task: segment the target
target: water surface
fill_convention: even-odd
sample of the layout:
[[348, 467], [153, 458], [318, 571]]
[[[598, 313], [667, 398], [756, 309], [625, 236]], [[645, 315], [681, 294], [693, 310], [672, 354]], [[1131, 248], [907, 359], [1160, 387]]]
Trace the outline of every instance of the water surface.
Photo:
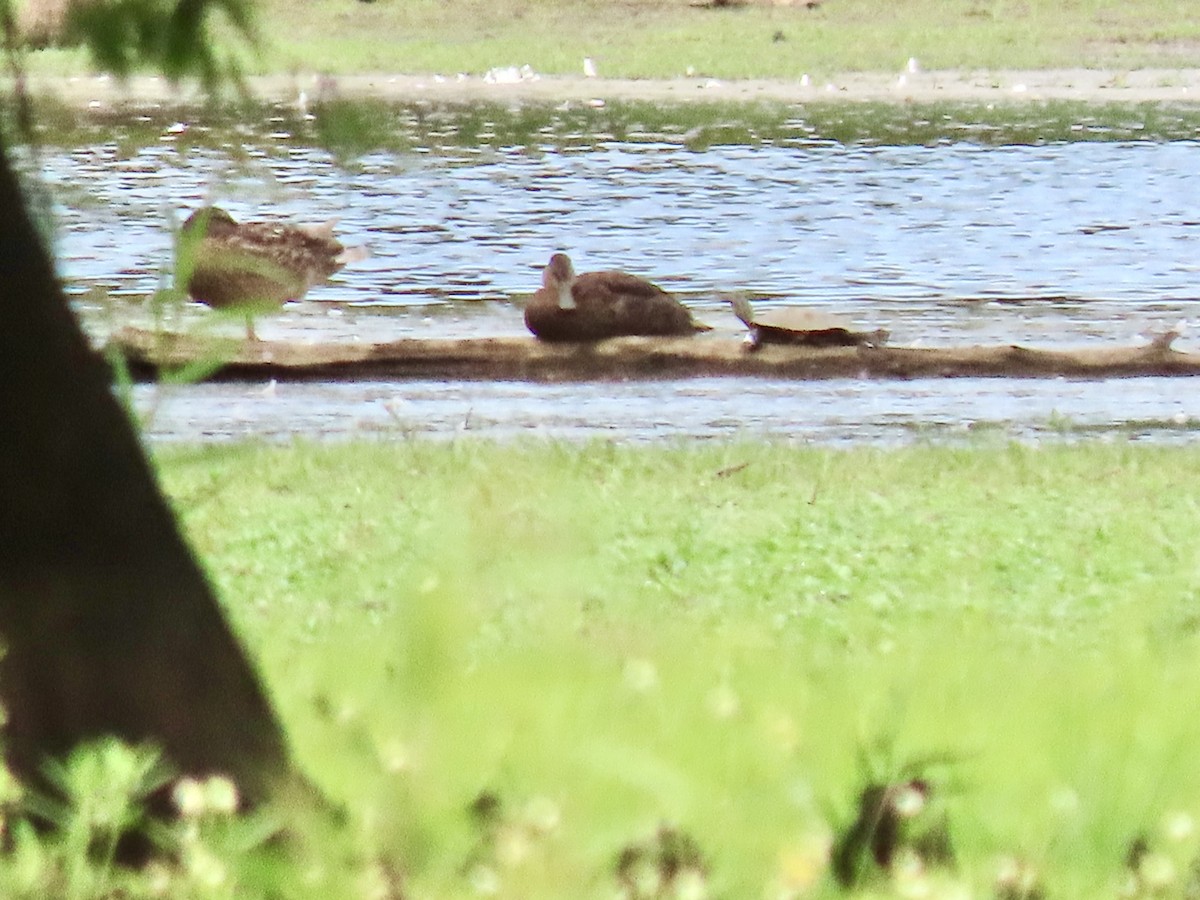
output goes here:
[[[682, 296], [704, 320], [732, 334], [739, 329], [721, 295], [732, 290], [751, 291], [762, 305], [801, 303], [841, 314], [866, 327], [887, 327], [899, 344], [1021, 343], [1039, 346], [1123, 344], [1195, 316], [1200, 228], [1194, 173], [1199, 156], [1191, 120], [1171, 119], [1175, 132], [1146, 139], [1146, 121], [1163, 121], [1162, 111], [1128, 110], [1106, 122], [1060, 116], [1050, 140], [1023, 129], [926, 110], [908, 111], [908, 132], [888, 119], [873, 133], [845, 120], [817, 121], [802, 108], [781, 111], [770, 123], [717, 120], [643, 123], [610, 112], [427, 110], [373, 107], [351, 147], [324, 139], [320, 121], [287, 111], [225, 132], [183, 115], [97, 125], [93, 144], [43, 150], [43, 169], [54, 194], [62, 272], [93, 331], [152, 318], [146, 298], [170, 280], [172, 224], [204, 200], [217, 200], [239, 218], [340, 219], [339, 232], [347, 244], [366, 244], [373, 255], [258, 326], [264, 339], [375, 341], [401, 337], [523, 334], [520, 307], [552, 251], [567, 250], [580, 270], [618, 267], [644, 275]], [[410, 398], [422, 415], [400, 423], [388, 412], [380, 427], [445, 432], [462, 417], [465, 393], [477, 431], [488, 421], [495, 434], [527, 430], [532, 422], [588, 434], [642, 402], [660, 410], [628, 424], [633, 436], [768, 431], [815, 440], [878, 436], [880, 427], [897, 435], [995, 421], [1021, 432], [1039, 422], [1081, 421], [1118, 429], [1136, 422], [1190, 420], [1188, 381], [1133, 380], [1095, 384], [953, 381], [898, 385], [783, 385], [756, 381], [542, 387], [523, 385], [429, 387]], [[345, 407], [343, 424], [326, 427], [282, 405], [257, 427], [261, 433], [347, 433], [358, 416], [371, 420], [371, 391], [331, 385], [301, 405]], [[233, 404], [222, 387], [184, 390], [169, 402], [193, 407], [160, 436], [199, 436]], [[210, 311], [190, 304], [168, 315], [172, 327], [211, 327]]]

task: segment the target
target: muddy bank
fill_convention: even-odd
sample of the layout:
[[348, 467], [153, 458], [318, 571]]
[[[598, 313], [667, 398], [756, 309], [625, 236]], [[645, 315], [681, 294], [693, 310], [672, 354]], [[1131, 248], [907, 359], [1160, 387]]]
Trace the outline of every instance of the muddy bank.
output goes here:
[[[336, 76], [297, 75], [251, 77], [247, 81], [251, 94], [265, 100], [296, 102], [302, 95], [308, 102], [331, 98], [376, 98], [399, 101], [424, 100], [457, 103], [491, 101], [596, 103], [611, 100], [670, 102], [770, 101], [790, 103], [844, 101], [892, 101], [900, 103], [1072, 100], [1091, 103], [1200, 102], [1200, 69], [1147, 69], [1135, 70], [1067, 69], [1054, 70], [858, 72], [801, 80], [723, 80], [700, 77], [665, 79], [623, 79], [533, 75], [506, 83], [490, 82], [478, 74], [367, 74]], [[29, 79], [34, 93], [51, 95], [71, 104], [98, 106], [199, 99], [197, 89], [175, 87], [162, 77], [136, 77], [122, 83], [108, 76], [41, 77]]]
[[265, 342], [251, 344], [235, 338], [205, 338], [127, 329], [112, 337], [108, 349], [122, 354], [135, 380], [150, 380], [165, 372], [188, 369], [199, 379], [235, 381], [392, 380], [415, 379], [505, 380], [552, 382], [731, 376], [803, 380], [838, 378], [898, 379], [940, 377], [1059, 377], [1089, 379], [1141, 376], [1179, 376], [1200, 374], [1200, 354], [1179, 352], [1162, 345], [1051, 350], [1015, 346], [968, 346], [951, 348], [871, 347], [820, 348], [767, 346], [751, 354], [740, 341], [724, 336], [672, 339], [627, 337], [586, 345], [547, 345], [525, 337], [449, 339], [406, 339], [374, 344]]

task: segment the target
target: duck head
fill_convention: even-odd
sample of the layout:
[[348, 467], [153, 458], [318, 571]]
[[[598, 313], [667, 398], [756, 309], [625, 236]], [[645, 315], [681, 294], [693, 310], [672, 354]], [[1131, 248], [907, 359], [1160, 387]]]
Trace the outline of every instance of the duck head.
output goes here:
[[199, 229], [201, 234], [226, 234], [237, 229], [237, 223], [229, 213], [220, 207], [212, 206], [204, 206], [192, 212], [182, 225], [183, 233], [190, 234]]
[[554, 253], [544, 271], [542, 280], [544, 288], [556, 294], [559, 308], [565, 310], [575, 309], [577, 305], [571, 292], [575, 281], [575, 273], [570, 259], [565, 253]]

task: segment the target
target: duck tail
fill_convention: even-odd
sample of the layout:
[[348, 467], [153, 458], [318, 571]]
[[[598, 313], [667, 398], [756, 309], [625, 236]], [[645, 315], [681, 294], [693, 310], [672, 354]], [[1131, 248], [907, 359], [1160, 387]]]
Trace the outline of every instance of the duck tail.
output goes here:
[[344, 265], [368, 259], [371, 255], [369, 248], [365, 246], [345, 247], [334, 260], [339, 264]]
[[340, 218], [335, 217], [321, 224], [309, 225], [301, 225], [295, 226], [301, 231], [309, 236], [314, 238], [330, 240], [334, 238], [334, 229]]

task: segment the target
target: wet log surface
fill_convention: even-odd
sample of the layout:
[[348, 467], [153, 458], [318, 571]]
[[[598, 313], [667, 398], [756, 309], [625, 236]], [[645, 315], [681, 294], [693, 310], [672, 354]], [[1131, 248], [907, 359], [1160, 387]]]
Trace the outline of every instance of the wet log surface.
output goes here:
[[769, 345], [751, 354], [741, 341], [726, 335], [680, 338], [625, 337], [584, 345], [547, 345], [528, 337], [449, 339], [406, 339], [383, 343], [342, 343], [248, 342], [242, 339], [191, 336], [127, 329], [112, 336], [107, 349], [122, 353], [135, 380], [153, 379], [164, 373], [190, 368], [198, 378], [229, 381], [317, 381], [422, 379], [565, 381], [618, 380], [719, 376], [748, 376], [785, 379], [987, 377], [1059, 377], [1089, 379], [1141, 376], [1179, 376], [1200, 374], [1200, 354], [1173, 351], [1166, 341], [1134, 347], [1035, 349], [1015, 345], [917, 348], [899, 346], [814, 348]]

